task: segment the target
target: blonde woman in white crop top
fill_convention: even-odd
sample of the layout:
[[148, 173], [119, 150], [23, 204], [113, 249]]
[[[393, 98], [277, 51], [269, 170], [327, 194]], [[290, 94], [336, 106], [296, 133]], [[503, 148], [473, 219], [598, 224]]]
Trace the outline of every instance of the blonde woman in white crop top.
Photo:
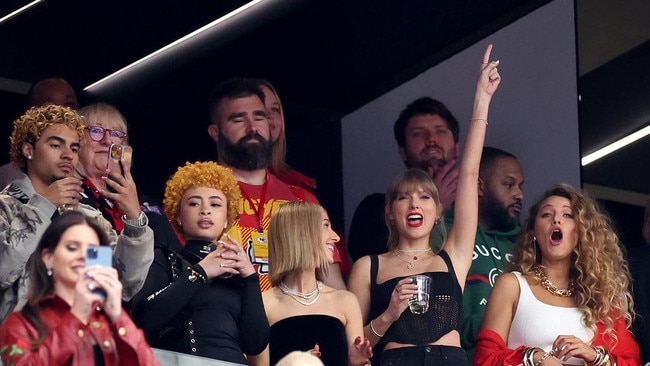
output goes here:
[[629, 271], [616, 235], [612, 229], [608, 217], [600, 211], [594, 201], [583, 193], [566, 184], [560, 184], [549, 189], [531, 209], [515, 250], [514, 262], [517, 271], [500, 276], [489, 298], [482, 328], [478, 335], [474, 365], [488, 366], [494, 365], [553, 366], [562, 365], [619, 366], [641, 366], [639, 349], [629, 329], [633, 315], [631, 296], [629, 290]]

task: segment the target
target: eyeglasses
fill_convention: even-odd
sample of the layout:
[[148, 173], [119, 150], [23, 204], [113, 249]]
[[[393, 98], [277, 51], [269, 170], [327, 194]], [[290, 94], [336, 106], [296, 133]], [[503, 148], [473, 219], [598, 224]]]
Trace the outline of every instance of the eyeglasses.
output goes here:
[[126, 133], [118, 130], [106, 129], [100, 126], [89, 126], [91, 127], [86, 127], [92, 140], [97, 142], [101, 141], [104, 137], [106, 132], [108, 132], [110, 137], [115, 139], [119, 139], [121, 141], [126, 137]]

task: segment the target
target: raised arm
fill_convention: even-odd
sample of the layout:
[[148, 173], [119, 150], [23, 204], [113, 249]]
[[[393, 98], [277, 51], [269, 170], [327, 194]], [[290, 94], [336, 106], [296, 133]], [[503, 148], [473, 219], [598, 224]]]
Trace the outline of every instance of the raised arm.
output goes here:
[[453, 262], [458, 280], [463, 289], [467, 273], [472, 263], [472, 254], [478, 222], [478, 182], [480, 161], [488, 122], [488, 112], [491, 99], [501, 80], [497, 67], [500, 61], [489, 61], [493, 45], [489, 44], [483, 57], [475, 94], [472, 116], [469, 126], [461, 160], [454, 214], [455, 214], [454, 225], [450, 231], [445, 247]]

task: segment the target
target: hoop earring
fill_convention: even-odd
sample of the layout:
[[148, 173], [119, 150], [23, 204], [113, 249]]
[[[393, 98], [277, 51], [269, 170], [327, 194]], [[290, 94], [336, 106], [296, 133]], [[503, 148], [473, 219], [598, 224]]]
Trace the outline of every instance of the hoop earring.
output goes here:
[[536, 265], [537, 263], [537, 241], [535, 236], [534, 235], [532, 242], [533, 246], [534, 262]]

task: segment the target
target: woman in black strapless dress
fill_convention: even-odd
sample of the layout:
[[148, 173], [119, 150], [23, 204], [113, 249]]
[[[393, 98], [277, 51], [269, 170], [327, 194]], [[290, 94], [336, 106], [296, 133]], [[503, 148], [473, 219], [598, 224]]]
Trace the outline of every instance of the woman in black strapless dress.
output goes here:
[[269, 258], [270, 268], [269, 277], [274, 287], [263, 293], [264, 305], [271, 329], [268, 357], [262, 364], [274, 365], [287, 354], [293, 351], [308, 351], [318, 356], [326, 366], [340, 366], [344, 365], [359, 366], [368, 364], [372, 351], [368, 340], [363, 337], [363, 328], [360, 309], [356, 297], [348, 291], [331, 288], [320, 282], [320, 268], [326, 268], [333, 260], [333, 249], [340, 238], [332, 229], [328, 214], [321, 206], [307, 202], [289, 202], [282, 206], [274, 215], [271, 221], [269, 233]]

